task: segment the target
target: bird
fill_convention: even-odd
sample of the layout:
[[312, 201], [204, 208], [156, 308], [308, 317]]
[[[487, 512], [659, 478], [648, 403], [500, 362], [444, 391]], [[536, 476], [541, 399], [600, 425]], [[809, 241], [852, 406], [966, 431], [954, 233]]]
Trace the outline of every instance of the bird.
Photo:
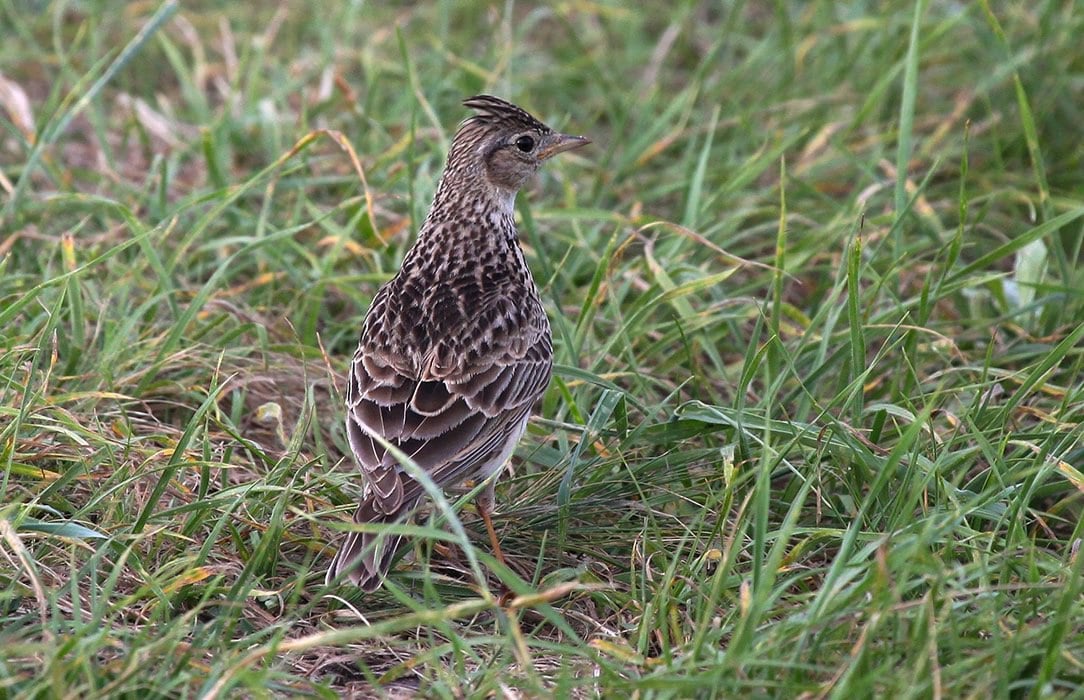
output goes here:
[[[363, 495], [352, 518], [356, 524], [395, 524], [410, 518], [425, 498], [425, 490], [384, 446], [389, 443], [408, 456], [438, 487], [450, 488], [470, 480], [486, 484], [475, 501], [497, 560], [505, 563], [491, 518], [495, 502], [495, 483], [523, 434], [534, 406], [549, 385], [553, 363], [552, 333], [540, 295], [520, 245], [513, 212], [516, 195], [548, 159], [590, 143], [588, 138], [555, 131], [520, 107], [497, 97], [481, 94], [462, 101], [474, 113], [461, 123], [453, 138], [431, 207], [397, 273], [377, 291], [363, 322], [358, 346], [349, 368], [346, 396], [346, 431], [351, 452], [365, 479]], [[403, 538], [393, 533], [350, 531], [327, 570], [327, 584], [346, 579], [368, 592], [380, 588]]]

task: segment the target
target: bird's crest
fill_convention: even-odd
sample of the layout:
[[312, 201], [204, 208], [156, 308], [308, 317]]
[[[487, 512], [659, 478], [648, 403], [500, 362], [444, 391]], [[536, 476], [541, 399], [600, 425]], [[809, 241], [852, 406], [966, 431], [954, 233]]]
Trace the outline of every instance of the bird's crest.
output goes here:
[[466, 121], [478, 124], [513, 126], [517, 128], [533, 129], [544, 133], [550, 131], [549, 127], [540, 122], [523, 109], [502, 99], [485, 94], [472, 97], [462, 101], [465, 106], [474, 110], [478, 113]]

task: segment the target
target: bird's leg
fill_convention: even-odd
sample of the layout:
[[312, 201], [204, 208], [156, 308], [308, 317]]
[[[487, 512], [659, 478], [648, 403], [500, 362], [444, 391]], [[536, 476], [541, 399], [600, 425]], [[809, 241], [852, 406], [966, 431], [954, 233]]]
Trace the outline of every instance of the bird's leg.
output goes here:
[[490, 539], [494, 554], [497, 560], [503, 565], [507, 567], [507, 563], [503, 555], [491, 518], [491, 513], [494, 507], [495, 501], [495, 479], [491, 479], [480, 496], [477, 498], [476, 505], [477, 509], [483, 520]]
[[[508, 565], [504, 557], [491, 519], [491, 515], [495, 502], [495, 477], [489, 481], [483, 492], [476, 500], [476, 507], [484, 522], [489, 536], [495, 557], [506, 568]], [[514, 593], [503, 581], [499, 581], [502, 592], [498, 599], [498, 605], [504, 607], [513, 599]]]

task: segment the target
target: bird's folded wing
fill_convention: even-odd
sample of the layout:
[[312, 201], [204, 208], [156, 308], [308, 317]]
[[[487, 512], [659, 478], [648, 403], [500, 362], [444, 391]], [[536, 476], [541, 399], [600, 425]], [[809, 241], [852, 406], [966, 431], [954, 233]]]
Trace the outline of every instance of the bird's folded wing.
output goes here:
[[519, 432], [532, 407], [548, 385], [552, 364], [552, 352], [547, 333], [539, 333], [534, 338], [520, 336], [515, 342], [499, 342], [490, 355], [470, 364], [463, 363], [438, 377], [422, 369], [415, 378], [402, 369], [412, 363], [383, 351], [361, 347], [356, 353], [349, 373], [347, 426], [350, 444], [358, 463], [367, 476], [376, 507], [391, 514], [420, 488], [413, 480], [402, 478], [399, 463], [372, 435], [379, 435], [413, 459], [439, 486], [453, 485], [469, 477], [480, 467], [503, 451], [508, 441]]

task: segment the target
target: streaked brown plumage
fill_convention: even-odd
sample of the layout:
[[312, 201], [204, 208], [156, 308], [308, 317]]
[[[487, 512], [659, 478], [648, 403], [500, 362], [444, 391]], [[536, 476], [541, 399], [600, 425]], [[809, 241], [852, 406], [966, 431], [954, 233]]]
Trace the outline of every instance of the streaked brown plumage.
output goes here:
[[[495, 480], [523, 433], [533, 405], [546, 389], [553, 365], [550, 326], [517, 239], [513, 209], [516, 193], [549, 157], [588, 143], [588, 139], [557, 133], [516, 106], [494, 97], [480, 94], [463, 102], [477, 113], [462, 124], [454, 138], [432, 206], [397, 275], [379, 290], [366, 316], [349, 375], [346, 422], [351, 449], [366, 478], [365, 496], [353, 516], [356, 523], [395, 523], [408, 517], [424, 497], [424, 490], [372, 436], [377, 434], [410, 456], [439, 487], [451, 487], [471, 478], [489, 480], [477, 503], [499, 558], [501, 554], [489, 517], [493, 505]], [[328, 583], [345, 573], [350, 580], [369, 591], [379, 587], [399, 545], [400, 537], [351, 532], [327, 571]]]

